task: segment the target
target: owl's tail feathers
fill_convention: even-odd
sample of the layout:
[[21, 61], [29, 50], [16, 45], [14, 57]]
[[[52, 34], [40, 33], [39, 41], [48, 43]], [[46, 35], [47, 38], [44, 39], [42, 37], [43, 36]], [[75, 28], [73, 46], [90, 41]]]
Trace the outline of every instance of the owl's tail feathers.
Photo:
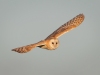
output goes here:
[[32, 44], [26, 46], [20, 47], [13, 49], [11, 50], [19, 53], [26, 53], [30, 51], [34, 48], [41, 45], [45, 45], [45, 40], [41, 40], [43, 41], [39, 41], [38, 43]]
[[30, 51], [37, 46], [33, 44], [32, 44], [30, 45], [29, 45], [17, 48], [11, 50], [19, 53], [26, 53]]

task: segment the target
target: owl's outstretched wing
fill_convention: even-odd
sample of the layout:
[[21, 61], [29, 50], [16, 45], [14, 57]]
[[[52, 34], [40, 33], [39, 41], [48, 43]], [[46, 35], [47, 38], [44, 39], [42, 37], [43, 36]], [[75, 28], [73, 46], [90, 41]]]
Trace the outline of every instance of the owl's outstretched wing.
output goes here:
[[78, 15], [66, 23], [61, 26], [51, 34], [45, 39], [47, 39], [53, 37], [59, 38], [60, 36], [67, 32], [68, 32], [73, 29], [80, 25], [83, 21], [85, 17], [84, 16], [83, 14], [80, 14]]
[[24, 53], [28, 52], [34, 48], [38, 46], [45, 45], [45, 41], [41, 41], [37, 43], [24, 46], [13, 49], [11, 50], [19, 53]]

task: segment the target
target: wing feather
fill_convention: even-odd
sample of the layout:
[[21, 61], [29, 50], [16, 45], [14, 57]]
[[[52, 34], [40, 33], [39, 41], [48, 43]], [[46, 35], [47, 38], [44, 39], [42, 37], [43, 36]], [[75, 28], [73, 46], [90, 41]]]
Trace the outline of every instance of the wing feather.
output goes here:
[[45, 45], [45, 41], [41, 41], [37, 43], [24, 46], [13, 49], [11, 50], [19, 53], [25, 53], [30, 51], [34, 48], [38, 46]]
[[80, 25], [83, 21], [85, 17], [84, 16], [83, 14], [80, 14], [78, 15], [72, 19], [61, 26], [51, 34], [45, 39], [47, 39], [53, 37], [59, 38], [59, 37], [67, 32], [68, 32], [73, 29]]

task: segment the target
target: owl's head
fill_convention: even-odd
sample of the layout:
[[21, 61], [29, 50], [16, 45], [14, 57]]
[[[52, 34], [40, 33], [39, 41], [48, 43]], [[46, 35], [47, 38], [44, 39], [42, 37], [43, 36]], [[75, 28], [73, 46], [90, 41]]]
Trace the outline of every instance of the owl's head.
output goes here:
[[47, 44], [47, 48], [50, 50], [52, 50], [56, 49], [59, 45], [59, 40], [56, 38], [52, 38], [54, 37], [50, 38], [47, 40], [46, 39]]

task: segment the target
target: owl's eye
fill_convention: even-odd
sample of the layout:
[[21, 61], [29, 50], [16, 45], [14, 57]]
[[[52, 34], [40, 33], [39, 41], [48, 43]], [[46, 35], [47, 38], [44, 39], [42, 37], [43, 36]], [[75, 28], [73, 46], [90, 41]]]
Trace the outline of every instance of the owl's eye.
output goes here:
[[58, 44], [57, 41], [56, 44]]
[[54, 44], [54, 42], [51, 43]]

